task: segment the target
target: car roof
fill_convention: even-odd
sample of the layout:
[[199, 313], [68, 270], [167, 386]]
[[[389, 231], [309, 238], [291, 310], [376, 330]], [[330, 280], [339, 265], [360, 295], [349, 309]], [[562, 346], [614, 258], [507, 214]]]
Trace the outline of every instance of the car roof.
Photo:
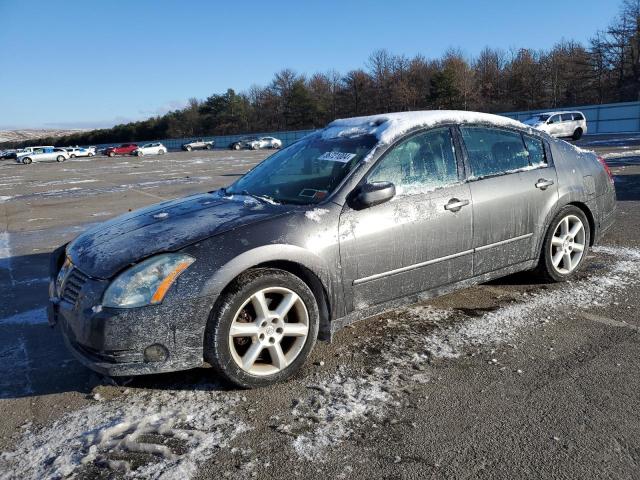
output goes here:
[[559, 114], [574, 113], [578, 113], [582, 114], [582, 112], [575, 110], [565, 110], [561, 111], [557, 111], [543, 112], [535, 114], [532, 114], [532, 116], [539, 115], [554, 115]]
[[486, 123], [498, 126], [509, 126], [522, 128], [523, 124], [510, 118], [497, 115], [476, 112], [449, 110], [400, 112], [342, 119], [335, 120], [328, 125], [323, 132], [323, 138], [332, 138], [360, 134], [371, 134], [376, 136], [380, 143], [390, 143], [413, 128], [430, 126], [443, 123]]

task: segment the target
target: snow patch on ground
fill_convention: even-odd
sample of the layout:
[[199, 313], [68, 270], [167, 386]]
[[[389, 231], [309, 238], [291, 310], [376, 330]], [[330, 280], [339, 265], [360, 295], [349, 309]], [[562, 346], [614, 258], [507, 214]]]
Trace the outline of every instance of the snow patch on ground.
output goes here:
[[612, 159], [623, 158], [627, 157], [640, 156], [640, 150], [627, 150], [629, 151], [617, 152], [608, 153], [601, 155], [601, 156], [606, 159]]
[[[9, 325], [30, 325], [47, 324], [48, 322], [46, 308], [42, 308], [34, 309], [16, 314], [5, 318], [0, 318], [0, 326]], [[33, 283], [42, 281], [42, 279], [34, 279]]]
[[10, 196], [0, 196], [0, 203], [6, 202], [12, 199], [14, 197]]
[[[27, 430], [13, 451], [0, 454], [0, 471], [6, 472], [6, 479], [26, 479], [59, 478], [78, 475], [84, 470], [90, 477], [97, 468], [125, 473], [130, 478], [186, 479], [195, 476], [199, 463], [215, 455], [216, 450], [224, 447], [237, 435], [248, 428], [235, 417], [233, 409], [238, 402], [237, 396], [212, 390], [210, 385], [197, 385], [195, 390], [168, 390], [131, 394], [109, 401], [103, 400], [66, 415], [48, 427], [38, 430]], [[134, 470], [128, 457], [141, 455], [148, 459], [147, 463]], [[171, 448], [178, 443], [180, 448]]]
[[329, 210], [320, 208], [315, 208], [315, 209], [308, 211], [305, 212], [305, 216], [306, 218], [315, 222], [320, 223], [321, 221], [321, 217], [326, 214], [329, 213]]
[[443, 326], [424, 338], [424, 346], [431, 356], [442, 358], [453, 358], [461, 356], [466, 348], [501, 343], [511, 339], [522, 329], [540, 322], [542, 318], [569, 313], [574, 310], [606, 305], [613, 301], [613, 294], [623, 292], [631, 286], [640, 284], [640, 249], [617, 247], [595, 247], [593, 251], [613, 258], [613, 262], [604, 272], [593, 274], [581, 280], [565, 283], [552, 290], [541, 291], [524, 297], [524, 301], [505, 306], [476, 318], [469, 319], [458, 324]]
[[[31, 362], [24, 337], [18, 335], [11, 343], [0, 348], [0, 398], [11, 398], [17, 395], [22, 396], [32, 394], [33, 390], [30, 373], [31, 369]], [[5, 478], [1, 473], [0, 477]], [[20, 378], [20, 382], [15, 380]]]

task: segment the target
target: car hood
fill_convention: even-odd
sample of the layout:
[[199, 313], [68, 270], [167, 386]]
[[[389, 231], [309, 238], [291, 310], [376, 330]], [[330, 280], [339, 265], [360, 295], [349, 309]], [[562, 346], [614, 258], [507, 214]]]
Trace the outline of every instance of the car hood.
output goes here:
[[287, 206], [264, 203], [247, 196], [225, 196], [218, 192], [211, 192], [187, 197], [150, 206], [115, 218], [94, 227], [79, 236], [67, 246], [67, 254], [75, 266], [86, 274], [95, 278], [110, 278], [123, 269], [153, 254], [170, 251], [176, 251], [193, 243], [234, 228], [284, 214], [288, 211]]

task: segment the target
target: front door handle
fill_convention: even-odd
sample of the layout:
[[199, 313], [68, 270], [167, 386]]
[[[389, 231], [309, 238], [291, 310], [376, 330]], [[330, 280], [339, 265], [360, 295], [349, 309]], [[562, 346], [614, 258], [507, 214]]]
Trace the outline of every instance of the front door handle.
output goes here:
[[541, 189], [541, 190], [545, 190], [550, 186], [554, 184], [554, 180], [545, 179], [541, 178], [543, 179], [539, 179], [535, 185], [535, 187]]
[[460, 200], [456, 198], [453, 198], [449, 200], [449, 202], [443, 207], [447, 210], [452, 212], [456, 212], [460, 210], [460, 209], [465, 206], [470, 204], [469, 200]]

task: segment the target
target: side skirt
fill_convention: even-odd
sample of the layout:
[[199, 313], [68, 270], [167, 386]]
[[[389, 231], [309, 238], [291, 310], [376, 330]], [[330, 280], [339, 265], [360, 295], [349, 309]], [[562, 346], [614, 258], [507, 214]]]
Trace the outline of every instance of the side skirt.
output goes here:
[[331, 322], [331, 336], [338, 331], [346, 326], [367, 318], [374, 316], [405, 306], [413, 304], [450, 293], [455, 291], [502, 277], [519, 272], [534, 269], [538, 260], [530, 260], [525, 262], [520, 263], [498, 270], [490, 272], [464, 280], [450, 284], [434, 288], [420, 293], [396, 299], [377, 305], [353, 311], [345, 316], [337, 319]]

